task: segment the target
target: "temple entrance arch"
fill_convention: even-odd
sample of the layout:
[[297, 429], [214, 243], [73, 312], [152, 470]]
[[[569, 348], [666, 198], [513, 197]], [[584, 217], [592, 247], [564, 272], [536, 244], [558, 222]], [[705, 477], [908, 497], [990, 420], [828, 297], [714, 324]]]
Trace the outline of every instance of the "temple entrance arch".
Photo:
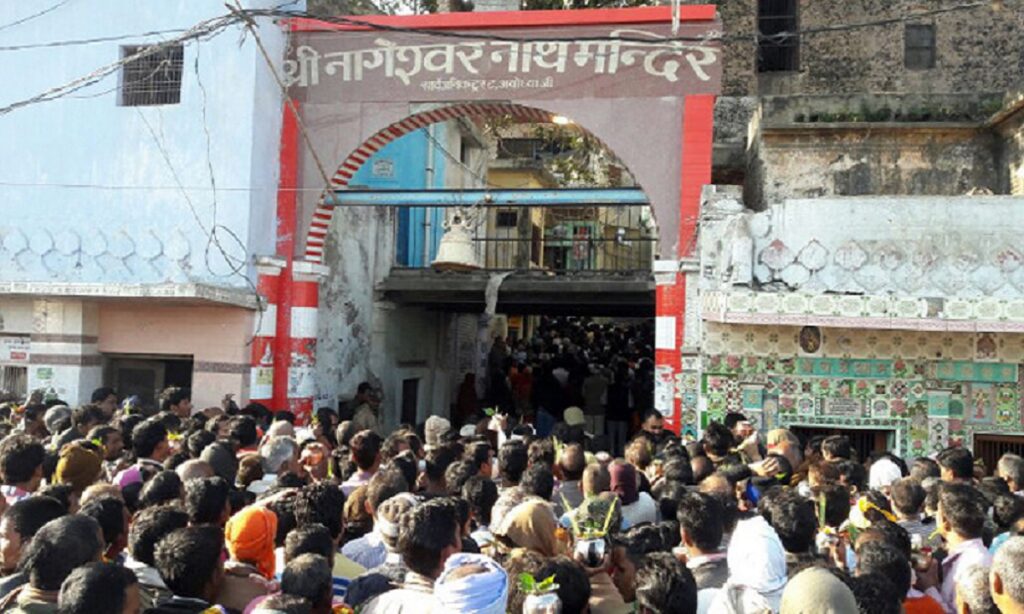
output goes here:
[[[285, 66], [301, 126], [286, 103], [282, 143], [278, 254], [282, 259], [261, 274], [261, 289], [276, 308], [276, 328], [253, 348], [254, 389], [302, 415], [311, 409], [314, 392], [318, 274], [323, 274], [324, 247], [334, 210], [324, 196], [345, 188], [363, 163], [388, 143], [428, 125], [460, 117], [505, 114], [522, 121], [549, 122], [553, 114], [565, 115], [588, 129], [622, 160], [648, 195], [658, 225], [656, 386], [655, 405], [678, 430], [681, 416], [674, 382], [680, 369], [685, 291], [680, 260], [690, 254], [702, 187], [710, 181], [713, 107], [721, 76], [720, 49], [714, 39], [720, 28], [713, 6], [682, 7], [679, 30], [673, 33], [670, 7], [576, 11], [552, 11], [373, 18], [343, 25], [307, 20], [294, 20], [292, 50]], [[314, 188], [323, 188], [325, 166], [334, 169], [329, 188], [318, 194]], [[409, 114], [415, 103], [440, 103], [440, 107]], [[254, 386], [257, 377], [275, 382], [270, 390]]]

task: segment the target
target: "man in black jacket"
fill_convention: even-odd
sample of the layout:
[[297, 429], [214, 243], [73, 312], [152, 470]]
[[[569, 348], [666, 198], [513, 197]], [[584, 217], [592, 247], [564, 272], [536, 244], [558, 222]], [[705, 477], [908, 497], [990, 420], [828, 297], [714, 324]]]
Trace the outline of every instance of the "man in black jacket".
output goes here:
[[174, 530], [157, 543], [155, 558], [156, 566], [164, 582], [173, 595], [169, 601], [146, 610], [145, 614], [198, 614], [212, 607], [224, 576], [223, 562], [224, 535], [220, 528], [213, 526], [199, 526]]

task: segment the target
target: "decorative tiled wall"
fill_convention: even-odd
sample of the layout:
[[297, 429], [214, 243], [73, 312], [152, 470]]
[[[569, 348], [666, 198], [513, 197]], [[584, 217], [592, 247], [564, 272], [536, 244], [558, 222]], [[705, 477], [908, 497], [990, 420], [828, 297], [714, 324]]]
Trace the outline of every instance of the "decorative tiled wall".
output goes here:
[[704, 322], [702, 356], [684, 372], [680, 384], [684, 413], [699, 414], [701, 426], [732, 411], [743, 411], [763, 428], [794, 425], [870, 428], [896, 430], [897, 450], [908, 455], [928, 454], [956, 442], [972, 446], [974, 433], [1024, 433], [1022, 421], [1024, 334], [928, 333], [855, 329], [821, 329], [822, 345], [813, 356], [799, 349], [799, 327], [750, 326]]

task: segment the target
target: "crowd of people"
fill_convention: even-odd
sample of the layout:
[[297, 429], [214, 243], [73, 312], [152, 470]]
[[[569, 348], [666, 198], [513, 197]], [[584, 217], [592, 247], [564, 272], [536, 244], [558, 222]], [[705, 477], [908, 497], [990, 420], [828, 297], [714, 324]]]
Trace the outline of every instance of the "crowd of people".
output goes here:
[[643, 409], [653, 407], [653, 327], [647, 319], [628, 324], [616, 322], [601, 323], [589, 318], [557, 318], [543, 317], [527, 339], [496, 338], [488, 354], [483, 400], [478, 400], [475, 375], [468, 374], [459, 392], [455, 415], [457, 422], [464, 423], [478, 416], [483, 407], [494, 408], [503, 413], [525, 418], [535, 424], [538, 434], [548, 436], [553, 425], [563, 420], [567, 409], [571, 416], [582, 415], [589, 436], [609, 438], [605, 444], [611, 452], [621, 455], [629, 432], [635, 431]]
[[1024, 612], [1024, 458], [1006, 454], [991, 475], [962, 447], [906, 461], [888, 452], [859, 459], [845, 435], [800, 439], [784, 428], [760, 434], [739, 413], [705, 427], [701, 441], [685, 442], [665, 430], [660, 414], [648, 411], [620, 456], [564, 410], [545, 435], [527, 418], [504, 412], [453, 424], [440, 416], [381, 435], [377, 405], [363, 397], [351, 421], [323, 408], [304, 426], [287, 411], [272, 412], [260, 405], [193, 408], [188, 390], [166, 389], [153, 409], [120, 402], [111, 389], [98, 389], [89, 404], [72, 409], [56, 401], [0, 406], [0, 612], [80, 614], [237, 612], [242, 613], [510, 613], [911, 614]]

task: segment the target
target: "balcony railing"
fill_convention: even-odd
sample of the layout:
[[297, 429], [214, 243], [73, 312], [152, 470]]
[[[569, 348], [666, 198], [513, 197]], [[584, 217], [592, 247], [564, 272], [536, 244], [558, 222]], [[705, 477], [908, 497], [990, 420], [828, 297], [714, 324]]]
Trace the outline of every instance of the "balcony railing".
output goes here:
[[[561, 207], [525, 206], [490, 208], [482, 211], [473, 231], [476, 263], [487, 271], [543, 271], [555, 274], [590, 272], [620, 273], [649, 272], [656, 246], [656, 233], [647, 206], [619, 206]], [[423, 213], [409, 213], [406, 223], [398, 226], [396, 265], [401, 268], [427, 268], [435, 257], [443, 233], [438, 227], [444, 220], [445, 212], [434, 208], [419, 208]]]

